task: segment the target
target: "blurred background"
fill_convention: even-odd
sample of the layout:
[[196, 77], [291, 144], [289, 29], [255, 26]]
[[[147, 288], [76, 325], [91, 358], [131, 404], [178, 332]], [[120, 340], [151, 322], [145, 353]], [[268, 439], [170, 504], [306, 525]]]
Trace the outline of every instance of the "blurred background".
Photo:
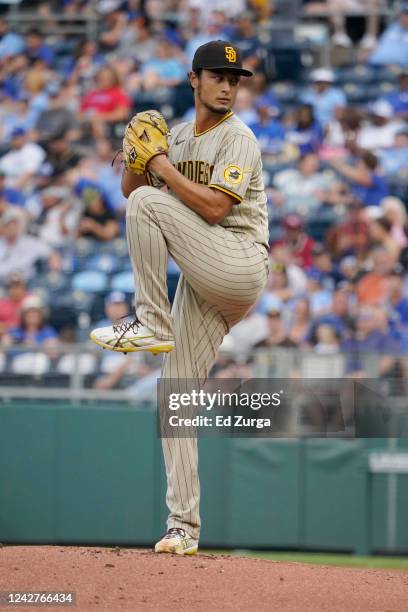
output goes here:
[[[241, 84], [234, 111], [255, 133], [261, 145], [269, 214], [271, 271], [266, 291], [254, 309], [226, 338], [211, 376], [223, 378], [378, 378], [398, 410], [406, 408], [408, 388], [408, 3], [388, 0], [330, 0], [314, 2], [295, 0], [57, 0], [45, 3], [26, 1], [0, 3], [0, 396], [4, 404], [60, 401], [85, 409], [97, 402], [123, 409], [154, 409], [160, 359], [142, 353], [128, 356], [100, 351], [87, 340], [91, 328], [132, 313], [135, 288], [124, 235], [126, 203], [120, 192], [121, 163], [111, 165], [130, 115], [147, 108], [159, 108], [171, 125], [194, 117], [193, 102], [187, 76], [196, 47], [212, 39], [229, 39], [240, 47], [245, 63], [256, 75]], [[168, 292], [172, 300], [180, 273], [175, 262], [169, 261]], [[316, 423], [305, 415], [300, 435], [313, 434]], [[396, 549], [396, 521], [388, 524], [388, 539]]]

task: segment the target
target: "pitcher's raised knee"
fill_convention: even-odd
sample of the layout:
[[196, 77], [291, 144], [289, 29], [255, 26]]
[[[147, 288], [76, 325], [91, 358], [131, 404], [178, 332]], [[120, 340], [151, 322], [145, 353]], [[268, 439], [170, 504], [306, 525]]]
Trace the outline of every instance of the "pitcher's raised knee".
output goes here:
[[132, 192], [128, 197], [127, 212], [128, 213], [135, 207], [140, 207], [152, 202], [157, 194], [157, 189], [148, 185], [139, 187]]

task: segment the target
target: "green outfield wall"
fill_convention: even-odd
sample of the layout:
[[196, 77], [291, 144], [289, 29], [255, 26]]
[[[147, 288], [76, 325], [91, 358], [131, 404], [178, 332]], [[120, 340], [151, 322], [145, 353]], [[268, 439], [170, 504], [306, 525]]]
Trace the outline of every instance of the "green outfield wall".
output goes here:
[[[163, 532], [166, 518], [164, 470], [154, 411], [118, 405], [79, 406], [51, 404], [10, 405], [3, 404], [0, 409], [0, 543], [66, 543], [147, 545], [153, 543]], [[356, 440], [327, 439], [287, 440], [217, 438], [199, 440], [203, 528], [201, 542], [203, 546], [225, 547], [313, 549], [359, 552], [386, 551], [397, 553], [408, 551], [408, 473], [370, 473], [369, 455], [374, 452], [408, 453], [407, 440], [384, 439]]]

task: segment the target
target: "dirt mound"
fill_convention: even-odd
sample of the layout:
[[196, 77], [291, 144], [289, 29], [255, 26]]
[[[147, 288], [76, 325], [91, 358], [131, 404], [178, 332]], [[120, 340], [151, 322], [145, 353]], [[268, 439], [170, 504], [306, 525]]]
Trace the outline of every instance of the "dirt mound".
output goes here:
[[[152, 552], [138, 549], [48, 546], [3, 546], [0, 550], [0, 591], [75, 591], [77, 603], [75, 607], [57, 606], [42, 606], [43, 610], [67, 610], [85, 611], [89, 609], [126, 610], [186, 610], [190, 612], [227, 611], [328, 612], [406, 612], [408, 608], [408, 573], [397, 571], [353, 569], [278, 562], [250, 558], [200, 554], [194, 557], [181, 557], [170, 555], [157, 555]], [[38, 608], [32, 606], [17, 606], [20, 611]]]

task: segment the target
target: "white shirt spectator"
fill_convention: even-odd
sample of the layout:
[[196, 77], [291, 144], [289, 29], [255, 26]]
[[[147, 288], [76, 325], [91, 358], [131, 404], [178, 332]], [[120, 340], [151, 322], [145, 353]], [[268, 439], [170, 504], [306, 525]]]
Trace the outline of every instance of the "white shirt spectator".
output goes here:
[[400, 120], [393, 120], [393, 108], [387, 101], [379, 100], [371, 105], [370, 109], [373, 116], [373, 121], [364, 125], [357, 136], [357, 144], [362, 148], [377, 152], [383, 149], [392, 147], [394, 145], [395, 137], [398, 132], [404, 125]]
[[0, 160], [0, 169], [7, 175], [7, 184], [11, 187], [15, 186], [19, 178], [20, 178], [26, 174], [36, 174], [45, 158], [45, 152], [37, 143], [26, 143], [19, 149], [12, 150], [5, 154]]
[[1, 218], [3, 236], [0, 240], [0, 281], [6, 279], [11, 273], [20, 272], [28, 279], [34, 275], [34, 266], [37, 261], [49, 258], [52, 252], [52, 248], [36, 238], [28, 235], [22, 234], [21, 218], [19, 212], [11, 209], [6, 211]]

